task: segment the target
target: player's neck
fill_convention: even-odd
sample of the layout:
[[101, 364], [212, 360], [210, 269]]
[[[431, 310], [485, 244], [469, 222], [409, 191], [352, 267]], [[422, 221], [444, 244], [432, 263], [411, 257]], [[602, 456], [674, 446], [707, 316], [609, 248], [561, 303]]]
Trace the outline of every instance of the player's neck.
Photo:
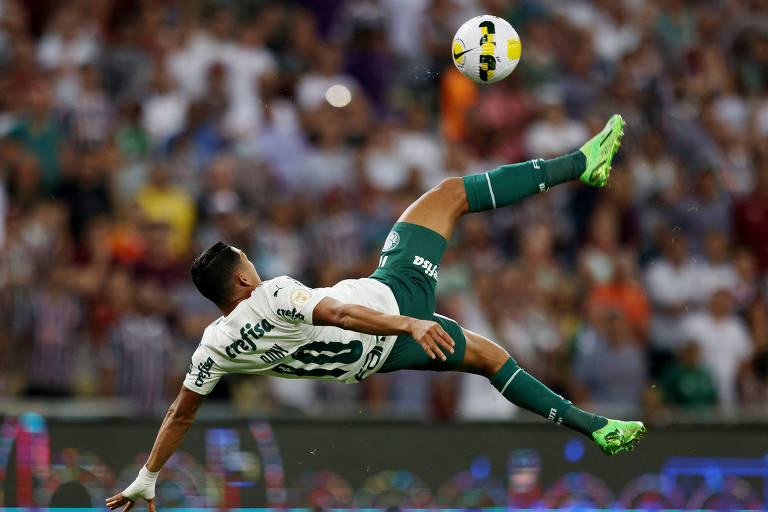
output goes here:
[[225, 306], [218, 307], [224, 316], [228, 316], [237, 306], [241, 302], [246, 299], [250, 297], [253, 290], [257, 288], [261, 283], [257, 284], [259, 285], [253, 286], [249, 286], [240, 288], [235, 296], [231, 302]]

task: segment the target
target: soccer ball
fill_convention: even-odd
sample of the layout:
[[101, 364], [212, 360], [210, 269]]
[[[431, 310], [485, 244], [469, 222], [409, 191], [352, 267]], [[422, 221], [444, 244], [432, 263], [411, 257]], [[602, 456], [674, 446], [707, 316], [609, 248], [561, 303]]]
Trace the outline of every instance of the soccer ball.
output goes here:
[[508, 22], [501, 18], [489, 15], [483, 15], [472, 18], [464, 23], [455, 34], [452, 47], [452, 55], [453, 61], [458, 70], [467, 77], [477, 83], [493, 83], [501, 80], [509, 75], [515, 68], [521, 56], [521, 44], [518, 34]]

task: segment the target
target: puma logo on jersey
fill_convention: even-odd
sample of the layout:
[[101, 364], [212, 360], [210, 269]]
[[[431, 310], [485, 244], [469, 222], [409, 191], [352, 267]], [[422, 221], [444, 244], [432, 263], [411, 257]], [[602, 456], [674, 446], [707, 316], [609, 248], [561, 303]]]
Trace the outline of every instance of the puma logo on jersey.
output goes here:
[[265, 319], [258, 322], [254, 322], [254, 326], [247, 322], [240, 330], [241, 338], [234, 341], [225, 349], [227, 356], [233, 359], [249, 349], [254, 352], [257, 348], [255, 341], [264, 336], [266, 333], [271, 331], [275, 326]]
[[288, 355], [288, 351], [276, 344], [274, 344], [264, 355], [260, 356], [260, 359], [267, 363], [272, 363], [277, 361], [283, 358]]
[[273, 294], [274, 297], [277, 297], [278, 292], [284, 288], [286, 287], [277, 287], [276, 285], [276, 289], [277, 288]]
[[415, 256], [413, 264], [422, 268], [425, 274], [433, 278], [437, 281], [439, 274], [438, 272], [439, 268], [439, 264], [434, 264], [420, 256]]
[[303, 321], [305, 319], [304, 315], [300, 313], [294, 307], [292, 310], [280, 309], [276, 310], [276, 315], [281, 316], [287, 319], [299, 320]]

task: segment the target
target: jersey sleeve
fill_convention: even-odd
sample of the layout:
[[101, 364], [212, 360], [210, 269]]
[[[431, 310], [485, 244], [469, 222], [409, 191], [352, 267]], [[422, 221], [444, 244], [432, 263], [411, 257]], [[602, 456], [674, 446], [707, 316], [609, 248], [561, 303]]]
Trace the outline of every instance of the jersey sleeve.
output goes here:
[[303, 323], [312, 325], [312, 316], [315, 306], [328, 295], [327, 289], [314, 289], [307, 287], [297, 280], [286, 276], [271, 280], [268, 292], [273, 298], [273, 309], [271, 313], [283, 320], [295, 324]]
[[183, 383], [188, 389], [202, 395], [208, 395], [213, 389], [220, 379], [226, 372], [219, 366], [215, 363], [208, 350], [201, 344], [197, 349], [192, 356], [188, 371]]

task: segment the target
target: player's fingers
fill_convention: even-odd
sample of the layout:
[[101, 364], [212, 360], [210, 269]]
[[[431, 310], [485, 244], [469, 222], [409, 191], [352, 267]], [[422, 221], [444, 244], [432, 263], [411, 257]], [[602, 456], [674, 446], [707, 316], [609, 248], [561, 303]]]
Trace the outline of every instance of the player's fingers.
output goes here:
[[439, 357], [442, 361], [446, 361], [447, 359], [446, 355], [444, 354], [443, 350], [441, 350], [439, 342], [437, 337], [433, 337], [431, 341], [431, 345], [433, 352], [435, 352]]
[[128, 500], [127, 504], [125, 506], [122, 510], [122, 512], [129, 512], [135, 505], [135, 501]]
[[438, 332], [437, 340], [440, 345], [445, 348], [451, 353], [454, 353], [454, 348], [455, 344], [450, 336], [444, 330], [440, 329]]
[[156, 508], [155, 501], [154, 499], [149, 499], [147, 500], [148, 504], [148, 508], [149, 512], [156, 512]]
[[421, 343], [421, 345], [427, 354], [431, 359], [435, 359], [435, 355], [431, 349], [431, 347], [425, 342]]
[[120, 494], [113, 496], [110, 498], [106, 499], [106, 503], [107, 507], [113, 510], [119, 507], [124, 504], [127, 500], [123, 497], [121, 493]]
[[443, 337], [451, 346], [455, 346], [455, 342], [447, 332], [442, 326], [439, 326], [439, 332], [442, 338]]

